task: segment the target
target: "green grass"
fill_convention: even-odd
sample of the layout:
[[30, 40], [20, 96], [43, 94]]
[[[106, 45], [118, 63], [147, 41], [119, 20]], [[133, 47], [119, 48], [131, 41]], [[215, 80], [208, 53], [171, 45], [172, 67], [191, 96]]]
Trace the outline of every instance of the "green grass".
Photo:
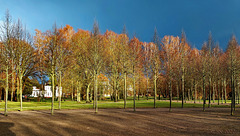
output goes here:
[[[29, 110], [50, 110], [51, 108], [51, 102], [49, 101], [45, 101], [47, 102], [23, 102], [23, 109], [24, 111]], [[62, 109], [92, 109], [93, 107], [93, 103], [87, 103], [84, 101], [83, 101], [79, 103], [75, 101], [62, 101]], [[115, 102], [107, 100], [108, 101], [98, 101], [98, 108], [102, 109], [109, 108], [124, 108], [123, 101], [124, 100], [121, 100], [117, 102]], [[136, 100], [136, 107], [139, 108], [153, 108], [154, 101], [150, 98], [149, 100], [144, 99]], [[18, 102], [12, 102], [8, 101], [8, 111], [18, 111], [20, 108], [20, 103]], [[169, 108], [169, 101], [161, 100], [160, 102], [158, 99], [156, 103], [158, 109], [159, 108]], [[200, 104], [198, 100], [196, 104], [192, 103], [184, 103], [184, 108], [201, 108], [202, 106], [202, 101]], [[172, 108], [181, 108], [181, 103], [180, 101], [178, 102], [172, 102]], [[127, 100], [127, 108], [133, 108], [133, 100]], [[0, 102], [0, 111], [4, 111], [5, 104], [4, 102]], [[223, 105], [219, 104], [221, 105], [213, 105], [210, 107], [230, 107], [230, 105]], [[54, 104], [55, 109], [58, 109], [58, 103], [56, 100]], [[239, 107], [239, 105], [236, 106]], [[206, 106], [207, 108], [207, 103]]]

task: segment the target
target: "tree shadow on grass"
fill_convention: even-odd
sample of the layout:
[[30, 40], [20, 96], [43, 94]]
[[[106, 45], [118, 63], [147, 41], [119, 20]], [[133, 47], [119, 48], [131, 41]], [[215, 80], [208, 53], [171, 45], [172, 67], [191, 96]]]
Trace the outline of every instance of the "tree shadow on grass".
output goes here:
[[14, 126], [14, 124], [9, 122], [0, 122], [0, 135], [3, 136], [16, 136], [16, 134], [11, 131], [10, 128]]

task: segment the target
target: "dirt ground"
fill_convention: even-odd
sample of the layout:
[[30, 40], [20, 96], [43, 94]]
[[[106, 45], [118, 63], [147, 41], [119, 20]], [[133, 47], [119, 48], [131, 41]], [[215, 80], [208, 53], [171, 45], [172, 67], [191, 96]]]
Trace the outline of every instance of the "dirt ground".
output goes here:
[[55, 110], [55, 115], [51, 117], [50, 111], [33, 111], [13, 112], [9, 112], [9, 116], [0, 115], [0, 135], [41, 135], [45, 136], [56, 135], [78, 135], [82, 136], [101, 135], [109, 135], [113, 136], [122, 135], [132, 135], [139, 136], [154, 135], [152, 136], [161, 135], [232, 135], [240, 135], [240, 108], [235, 112], [235, 116], [230, 116], [230, 109], [220, 108], [211, 108], [202, 113], [202, 108], [184, 108], [186, 109], [175, 108], [169, 113], [168, 108], [148, 109], [138, 109], [134, 113], [131, 108], [126, 110], [122, 109], [100, 109], [96, 115], [92, 109], [84, 110]]

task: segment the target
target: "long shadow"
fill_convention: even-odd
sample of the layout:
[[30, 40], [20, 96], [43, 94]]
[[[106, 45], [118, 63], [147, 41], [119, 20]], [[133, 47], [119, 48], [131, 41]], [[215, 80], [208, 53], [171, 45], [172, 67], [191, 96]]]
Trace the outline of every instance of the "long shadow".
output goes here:
[[0, 122], [0, 135], [3, 136], [16, 136], [16, 134], [11, 131], [10, 128], [14, 126], [14, 124], [13, 123], [5, 122]]

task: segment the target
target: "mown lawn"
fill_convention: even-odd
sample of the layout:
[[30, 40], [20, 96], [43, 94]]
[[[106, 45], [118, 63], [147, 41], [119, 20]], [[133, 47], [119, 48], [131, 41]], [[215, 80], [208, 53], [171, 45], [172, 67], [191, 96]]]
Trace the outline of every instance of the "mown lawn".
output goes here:
[[[69, 101], [62, 101], [61, 106], [62, 109], [89, 109], [93, 108], [93, 103], [87, 103], [84, 101], [82, 101], [79, 103], [75, 101], [71, 101], [67, 100]], [[51, 102], [49, 101], [45, 102], [23, 102], [23, 110], [50, 110], [51, 108]], [[109, 101], [98, 101], [98, 108], [106, 109], [107, 108], [124, 108], [123, 101], [124, 100], [121, 100], [117, 102]], [[153, 108], [154, 101], [153, 100], [153, 99], [146, 100], [144, 99], [139, 99], [141, 100], [136, 100], [136, 107], [139, 108]], [[20, 102], [12, 102], [8, 101], [8, 111], [16, 111], [20, 109]], [[167, 100], [157, 100], [156, 104], [157, 106], [157, 108], [169, 108], [169, 101]], [[196, 104], [192, 103], [187, 103], [190, 102], [191, 101], [186, 101], [188, 102], [183, 104], [185, 108], [200, 108], [202, 107], [202, 103], [197, 102]], [[181, 108], [181, 101], [177, 102], [176, 101], [172, 102], [172, 108]], [[127, 100], [127, 108], [133, 108], [133, 100]], [[230, 107], [230, 105], [228, 104], [220, 105], [214, 104], [210, 107]], [[5, 104], [4, 102], [0, 102], [0, 111], [4, 111]], [[58, 109], [58, 103], [56, 100], [54, 104], [55, 109]], [[238, 107], [239, 107], [239, 105], [235, 105]], [[207, 103], [206, 106], [207, 108]]]

